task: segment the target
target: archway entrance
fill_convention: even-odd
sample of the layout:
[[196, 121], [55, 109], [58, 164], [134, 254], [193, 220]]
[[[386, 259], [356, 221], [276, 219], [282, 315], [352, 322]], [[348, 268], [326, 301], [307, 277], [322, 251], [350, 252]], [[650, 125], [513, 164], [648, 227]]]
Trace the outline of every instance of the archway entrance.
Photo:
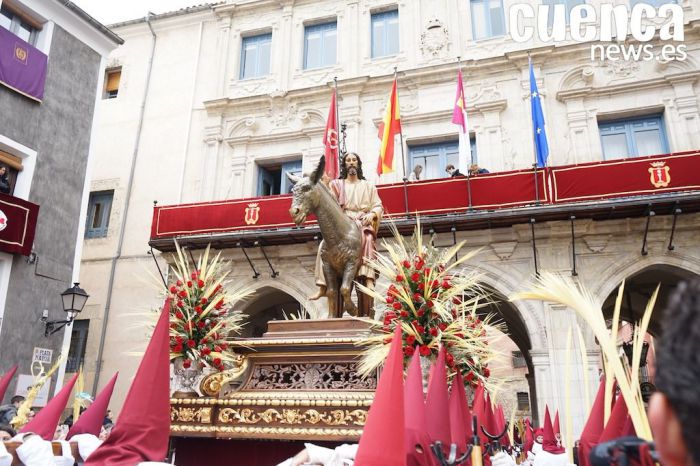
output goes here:
[[500, 323], [505, 329], [506, 335], [495, 329], [490, 332], [493, 336], [494, 348], [501, 356], [491, 367], [492, 376], [504, 382], [501, 391], [498, 395], [498, 399], [508, 412], [515, 408], [518, 418], [528, 416], [537, 422], [537, 398], [533, 366], [530, 351], [532, 347], [529, 335], [525, 324], [517, 308], [500, 293], [487, 286], [486, 290], [490, 295], [490, 304], [477, 311], [482, 317], [490, 313], [496, 316], [494, 323]]
[[[656, 287], [660, 285], [659, 293], [652, 314], [645, 340], [647, 344], [641, 361], [640, 374], [641, 387], [643, 395], [653, 390], [655, 351], [654, 344], [661, 332], [663, 319], [673, 317], [665, 315], [668, 301], [670, 296], [680, 282], [699, 277], [695, 273], [681, 268], [664, 264], [658, 264], [647, 267], [625, 279], [625, 286], [620, 308], [620, 324], [617, 343], [624, 362], [631, 364], [631, 347], [630, 343], [634, 334], [635, 326], [642, 318], [648, 302]], [[606, 298], [603, 305], [603, 313], [611, 326], [618, 290], [617, 286]]]
[[264, 287], [257, 290], [250, 301], [245, 302], [241, 311], [246, 315], [246, 322], [241, 333], [242, 338], [261, 337], [267, 330], [267, 323], [272, 320], [277, 320], [290, 319], [294, 316], [299, 317], [302, 312], [302, 306], [295, 298], [281, 290], [271, 287]]

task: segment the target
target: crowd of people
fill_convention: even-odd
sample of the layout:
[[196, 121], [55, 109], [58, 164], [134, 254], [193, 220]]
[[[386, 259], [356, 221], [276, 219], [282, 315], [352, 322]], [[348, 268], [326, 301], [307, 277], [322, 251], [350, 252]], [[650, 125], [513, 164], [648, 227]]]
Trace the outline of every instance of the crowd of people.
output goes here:
[[[465, 175], [458, 170], [453, 164], [446, 165], [445, 170], [449, 177], [457, 177], [468, 176], [470, 177], [482, 174], [486, 174], [491, 173], [486, 169], [481, 167], [475, 163], [469, 166], [468, 171], [468, 175]], [[412, 182], [424, 180], [423, 171], [423, 166], [420, 164], [416, 164], [413, 170], [408, 177], [408, 181]]]

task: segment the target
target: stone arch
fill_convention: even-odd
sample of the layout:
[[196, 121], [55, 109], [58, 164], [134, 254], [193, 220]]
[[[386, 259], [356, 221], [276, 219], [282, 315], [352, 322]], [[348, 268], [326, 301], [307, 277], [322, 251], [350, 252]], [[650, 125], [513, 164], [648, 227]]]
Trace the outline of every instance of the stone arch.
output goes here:
[[274, 284], [270, 285], [256, 286], [256, 292], [240, 302], [236, 304], [235, 309], [240, 312], [246, 315], [246, 323], [240, 336], [247, 337], [259, 337], [267, 331], [267, 323], [271, 320], [281, 320], [287, 318], [291, 318], [291, 315], [298, 315], [303, 312], [301, 302], [299, 298], [290, 293], [290, 289], [284, 290]]
[[588, 87], [592, 83], [595, 73], [595, 69], [589, 64], [577, 66], [566, 72], [562, 78], [561, 77], [558, 92]]
[[600, 294], [596, 296], [600, 301], [605, 317], [612, 318], [618, 288], [624, 278], [626, 283], [621, 306], [621, 320], [633, 323], [640, 320], [648, 300], [656, 286], [660, 284], [660, 289], [649, 327], [649, 332], [653, 337], [660, 334], [665, 308], [669, 297], [679, 282], [694, 277], [700, 277], [700, 268], [697, 264], [671, 256], [660, 256], [646, 260], [623, 264], [612, 273], [610, 279], [602, 284]]

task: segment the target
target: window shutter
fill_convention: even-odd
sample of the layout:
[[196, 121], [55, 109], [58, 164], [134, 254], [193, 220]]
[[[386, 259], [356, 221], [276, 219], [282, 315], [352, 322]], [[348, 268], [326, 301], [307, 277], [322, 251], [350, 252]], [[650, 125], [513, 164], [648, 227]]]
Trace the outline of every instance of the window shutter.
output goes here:
[[121, 74], [121, 70], [116, 70], [114, 71], [108, 72], [107, 77], [106, 92], [114, 92], [118, 91], [119, 87]]

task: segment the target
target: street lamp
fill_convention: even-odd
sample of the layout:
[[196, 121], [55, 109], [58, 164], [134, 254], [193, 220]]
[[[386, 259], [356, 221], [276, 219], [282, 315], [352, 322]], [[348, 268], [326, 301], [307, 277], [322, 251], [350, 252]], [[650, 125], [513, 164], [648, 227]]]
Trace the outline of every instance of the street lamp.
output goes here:
[[47, 337], [55, 333], [67, 325], [70, 325], [77, 315], [82, 311], [89, 296], [83, 289], [79, 287], [79, 283], [75, 282], [73, 287], [66, 289], [61, 295], [64, 313], [66, 311], [66, 319], [62, 320], [48, 321], [48, 310], [44, 310], [41, 319], [45, 324], [45, 336]]

